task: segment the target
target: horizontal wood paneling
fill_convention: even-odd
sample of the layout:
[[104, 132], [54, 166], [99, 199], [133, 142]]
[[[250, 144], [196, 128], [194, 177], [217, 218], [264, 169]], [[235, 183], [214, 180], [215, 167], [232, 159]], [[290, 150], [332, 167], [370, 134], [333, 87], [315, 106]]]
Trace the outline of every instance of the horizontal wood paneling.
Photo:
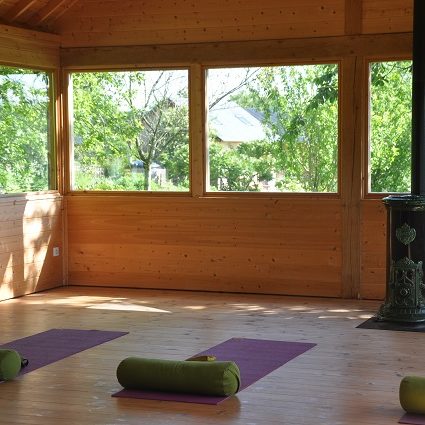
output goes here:
[[412, 0], [290, 0], [286, 1], [272, 0], [261, 2], [254, 0], [212, 0], [195, 2], [188, 0], [177, 1], [173, 0], [142, 1], [126, 0], [118, 1], [112, 0], [0, 0], [0, 21], [5, 24], [23, 26], [27, 28], [61, 34], [63, 38], [64, 46], [113, 46], [245, 40], [283, 39], [297, 37], [321, 37], [335, 35], [369, 33], [369, 34], [407, 32], [412, 28]]
[[[359, 231], [355, 236], [359, 197], [352, 190], [356, 182], [341, 189], [342, 200], [320, 200], [316, 217], [309, 211], [314, 202], [301, 199], [280, 201], [275, 206], [271, 200], [213, 199], [122, 197], [70, 197], [70, 204], [77, 207], [70, 216], [70, 278], [79, 284], [160, 287], [337, 296], [341, 295], [341, 282], [364, 298], [382, 298], [384, 291], [385, 258], [384, 215], [378, 201], [362, 201], [360, 216], [360, 249], [355, 252]], [[39, 10], [19, 16], [19, 23], [30, 25], [32, 15], [36, 24], [58, 32], [59, 36], [0, 25], [0, 63], [50, 68], [59, 67], [59, 41], [64, 48], [60, 54], [64, 68], [91, 68], [185, 65], [200, 70], [200, 65], [239, 64], [340, 60], [346, 58], [382, 57], [408, 56], [411, 50], [412, 0], [328, 0], [320, 2], [312, 0], [258, 2], [254, 0], [209, 0], [202, 2], [165, 0], [153, 1], [72, 0], [49, 3], [39, 0]], [[37, 245], [57, 233], [57, 217], [55, 212], [39, 210], [38, 204], [27, 201], [28, 217], [21, 217], [19, 208], [0, 207], [0, 234], [0, 269], [4, 277], [3, 292], [7, 281], [20, 293], [38, 285], [42, 272], [50, 282], [43, 259], [49, 253], [48, 244]], [[346, 136], [350, 125], [365, 117], [365, 107], [356, 107], [355, 114], [343, 123], [342, 152], [351, 152], [351, 143], [359, 143]], [[201, 175], [203, 170], [200, 164], [195, 170], [194, 195], [202, 195]], [[345, 180], [352, 175], [347, 167], [352, 154], [347, 154], [342, 164]], [[17, 1], [0, 2], [0, 12], [12, 9]], [[341, 76], [350, 80], [343, 82], [344, 90], [352, 84], [351, 71]], [[360, 255], [360, 287], [355, 269], [358, 259], [356, 253]], [[195, 145], [197, 161], [201, 159], [200, 144]], [[201, 105], [202, 97], [199, 93], [192, 105]], [[192, 113], [195, 121], [202, 116], [199, 110]], [[192, 133], [203, 131], [198, 122]], [[202, 84], [198, 73], [196, 83], [198, 90]], [[361, 85], [354, 82], [352, 88], [355, 93]], [[278, 215], [278, 219], [269, 219], [269, 213]], [[124, 212], [115, 202], [125, 205]]]
[[237, 0], [199, 2], [163, 0], [151, 2], [124, 0], [118, 3], [111, 0], [81, 1], [48, 28], [62, 35], [63, 47], [113, 46], [230, 41], [278, 39], [337, 36], [348, 34], [371, 34], [409, 32], [412, 30], [412, 0], [328, 0], [320, 2], [309, 0], [302, 0], [286, 2], [271, 0], [262, 3], [254, 0], [245, 1]]
[[155, 198], [122, 196], [108, 197], [68, 196], [69, 284], [151, 288], [191, 289], [196, 290], [332, 296], [341, 296], [341, 235], [340, 200], [317, 200], [315, 209], [311, 209], [311, 201], [298, 199], [285, 200], [281, 199]]
[[363, 12], [362, 27], [363, 33], [392, 33], [412, 31], [413, 23], [413, 17], [412, 13], [413, 9], [413, 0], [362, 0], [363, 4]]
[[59, 37], [56, 35], [22, 29], [4, 25], [0, 25], [0, 64], [24, 65], [29, 67], [44, 68], [58, 68], [60, 63], [59, 48]]
[[[62, 197], [55, 193], [31, 194], [19, 196], [6, 196], [0, 198], [0, 300], [18, 296], [62, 285], [63, 281], [63, 258], [64, 258]], [[60, 66], [59, 45], [59, 39], [57, 35], [27, 30], [4, 25], [0, 25], [0, 64], [55, 70]], [[53, 257], [52, 250], [54, 246], [59, 246], [61, 253], [60, 257]]]
[[[28, 200], [24, 196], [19, 198], [4, 198], [0, 200], [0, 300], [18, 296], [62, 285], [63, 281], [63, 260], [64, 256], [63, 231], [62, 200], [61, 196], [45, 196], [41, 195]], [[60, 257], [53, 257], [52, 250], [54, 246], [60, 247]]]
[[362, 298], [369, 299], [383, 299], [385, 295], [386, 267], [386, 211], [384, 205], [381, 200], [365, 200], [361, 202], [361, 245], [360, 249], [361, 255], [361, 274], [360, 291]]
[[222, 1], [212, 0], [201, 2], [165, 0], [136, 2], [129, 0], [119, 2], [108, 0], [101, 1], [81, 1], [49, 29], [62, 35], [63, 46], [101, 46], [159, 44], [222, 41], [255, 40], [309, 36], [313, 37], [335, 35], [342, 35], [344, 31], [344, 0], [327, 0], [323, 2], [308, 0], [299, 0], [292, 2], [283, 2], [279, 0], [270, 0], [266, 2], [233, 0]]
[[342, 57], [352, 57], [361, 55], [378, 57], [399, 56], [405, 56], [411, 54], [412, 44], [412, 36], [409, 32], [405, 34], [394, 34], [314, 38], [240, 42], [214, 43], [184, 44], [177, 47], [173, 45], [138, 46], [65, 48], [61, 49], [61, 65], [66, 68], [105, 68], [130, 67], [139, 65], [152, 66], [159, 66], [186, 65], [199, 63], [206, 65], [241, 64], [290, 62], [330, 60], [338, 60]]

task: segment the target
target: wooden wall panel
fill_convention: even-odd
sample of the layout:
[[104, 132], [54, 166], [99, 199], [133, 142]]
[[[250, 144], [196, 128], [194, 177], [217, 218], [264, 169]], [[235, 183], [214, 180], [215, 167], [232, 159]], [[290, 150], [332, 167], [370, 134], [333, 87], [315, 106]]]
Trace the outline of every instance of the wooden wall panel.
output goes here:
[[30, 67], [43, 68], [58, 68], [60, 64], [59, 43], [59, 37], [56, 35], [22, 29], [4, 25], [0, 25], [0, 64], [23, 65]]
[[362, 14], [363, 0], [345, 0], [345, 9], [344, 13], [345, 19], [345, 34], [349, 35], [360, 34], [362, 33]]
[[381, 200], [365, 200], [361, 202], [361, 245], [360, 249], [361, 255], [361, 270], [360, 291], [362, 298], [369, 299], [383, 299], [385, 295], [386, 267], [386, 210]]
[[[62, 197], [55, 195], [40, 195], [31, 197], [4, 197], [0, 201], [0, 300], [14, 297], [63, 285], [63, 259], [64, 258]], [[54, 246], [60, 248], [61, 256], [53, 257], [52, 251]]]
[[341, 296], [341, 221], [339, 200], [321, 200], [315, 202], [315, 208], [311, 209], [311, 201], [298, 199], [187, 198], [160, 198], [125, 196], [104, 197], [68, 196], [69, 283], [75, 285], [92, 285], [149, 288], [163, 288], [195, 290], [331, 296]]
[[[362, 180], [367, 175], [361, 159], [368, 140], [362, 130], [367, 124], [367, 104], [364, 100], [367, 90], [366, 57], [410, 55], [411, 33], [389, 34], [222, 43], [182, 44], [177, 50], [174, 45], [77, 48], [62, 49], [62, 66], [73, 69], [116, 67], [128, 67], [134, 64], [177, 64], [191, 67], [192, 88], [197, 95], [192, 99], [193, 141], [193, 198], [162, 197], [73, 194], [69, 195], [69, 269], [70, 283], [82, 285], [97, 285], [216, 290], [302, 295], [383, 298], [384, 286], [374, 274], [385, 273], [385, 267], [375, 261], [380, 255], [385, 257], [385, 245], [370, 237], [368, 218], [370, 213], [362, 208]], [[339, 199], [316, 196], [308, 196], [271, 199], [253, 198], [249, 194], [223, 199], [202, 197], [203, 180], [202, 119], [202, 65], [236, 63], [271, 63], [318, 60], [339, 60], [341, 64], [340, 179], [341, 185]], [[267, 211], [278, 214], [279, 221], [263, 220]]]
[[61, 35], [63, 46], [70, 47], [162, 44], [221, 41], [255, 40], [302, 37], [316, 37], [334, 35], [342, 35], [344, 31], [344, 0], [328, 0], [324, 1], [302, 0], [283, 2], [279, 0], [269, 0], [265, 3], [254, 0], [212, 0], [197, 2], [185, 0], [177, 2], [173, 0], [139, 1], [123, 0], [119, 2], [108, 0], [79, 2], [49, 29]]
[[[0, 197], [0, 300], [63, 285], [63, 228], [62, 197], [54, 193]], [[26, 30], [0, 24], [0, 64], [55, 70], [60, 66], [59, 48], [59, 37], [56, 35]], [[52, 253], [53, 246], [60, 247], [62, 255], [53, 258]]]
[[413, 9], [413, 0], [362, 0], [363, 4], [362, 23], [362, 27], [363, 33], [392, 33], [412, 31], [413, 23], [413, 17], [412, 13]]
[[[108, 197], [70, 196], [69, 237], [70, 282], [76, 284], [85, 284], [331, 296], [359, 296], [365, 298], [383, 298], [385, 288], [385, 221], [381, 201], [361, 200], [358, 191], [359, 175], [357, 120], [365, 118], [365, 110], [355, 98], [353, 108], [343, 120], [342, 151], [342, 180], [341, 200], [271, 199], [233, 199], [114, 196]], [[247, 63], [266, 61], [341, 60], [350, 64], [343, 87], [357, 91], [356, 66], [369, 56], [384, 55], [403, 55], [410, 51], [411, 42], [412, 0], [300, 0], [288, 2], [273, 0], [261, 3], [255, 0], [208, 0], [204, 2], [166, 0], [140, 1], [87, 0], [78, 2], [46, 27], [58, 32], [61, 36], [0, 26], [0, 59], [2, 63], [51, 68], [59, 67], [59, 41], [63, 42], [62, 65], [72, 68], [143, 65], [186, 64], [199, 71], [200, 64]], [[40, 217], [29, 212], [40, 201], [26, 199], [24, 210], [11, 208], [7, 201], [0, 206], [0, 263], [3, 276], [0, 296], [18, 295], [54, 284], [60, 274], [56, 267], [58, 260], [49, 258], [50, 242], [62, 244], [62, 218], [48, 212]], [[194, 172], [195, 196], [202, 196], [201, 172], [202, 166], [199, 160]], [[195, 76], [192, 84], [199, 88], [203, 82]], [[192, 103], [199, 106], [203, 98], [198, 95]], [[203, 129], [199, 125], [191, 131], [197, 135]], [[59, 199], [42, 201], [47, 207]], [[352, 186], [348, 181], [353, 175], [357, 180]], [[198, 160], [203, 155], [196, 144]], [[199, 111], [191, 116], [198, 121]]]

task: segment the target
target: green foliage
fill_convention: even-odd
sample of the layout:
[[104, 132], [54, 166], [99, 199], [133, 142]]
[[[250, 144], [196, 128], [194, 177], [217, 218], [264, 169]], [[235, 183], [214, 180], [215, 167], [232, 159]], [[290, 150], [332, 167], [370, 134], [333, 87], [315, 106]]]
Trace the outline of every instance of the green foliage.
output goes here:
[[[190, 184], [189, 179], [189, 150], [188, 133], [186, 133], [179, 138], [175, 138], [175, 143], [171, 143], [160, 153], [158, 161], [167, 171], [168, 180], [177, 188], [170, 190], [179, 190], [178, 187], [188, 190]], [[177, 143], [180, 139], [183, 143]]]
[[49, 111], [50, 107], [49, 92], [49, 79], [47, 73], [17, 68], [0, 67], [0, 192], [13, 193], [45, 190], [49, 188], [49, 166], [48, 162], [50, 142], [49, 137]]
[[[72, 74], [73, 104], [72, 130], [74, 154], [74, 188], [85, 190], [157, 190], [188, 191], [189, 185], [188, 86], [177, 81], [182, 76], [176, 71], [138, 71], [134, 72], [84, 72]], [[255, 111], [262, 121], [266, 139], [242, 143], [231, 149], [210, 130], [209, 161], [211, 190], [230, 191], [266, 191], [333, 192], [337, 191], [338, 137], [338, 65], [328, 65], [246, 68], [241, 81], [235, 81], [234, 86], [218, 93], [209, 103], [215, 107], [229, 100]], [[49, 188], [50, 122], [49, 76], [44, 72], [0, 66], [0, 192], [44, 191]], [[373, 63], [371, 69], [370, 163], [371, 191], [376, 192], [407, 192], [410, 186], [411, 94], [411, 61]], [[166, 171], [166, 177], [155, 178], [154, 170]]]
[[112, 190], [116, 188], [113, 182], [114, 178], [120, 175], [125, 168], [129, 168], [130, 148], [126, 142], [127, 138], [135, 138], [140, 130], [137, 125], [126, 112], [120, 109], [119, 87], [125, 85], [127, 75], [123, 73], [77, 73], [72, 75], [74, 112], [73, 121], [75, 188], [87, 190]]
[[402, 61], [400, 62], [379, 62], [371, 65], [371, 100], [370, 129], [370, 180], [372, 192], [410, 192], [411, 160], [411, 96], [412, 84], [411, 61]]
[[273, 167], [274, 160], [271, 156], [271, 146], [260, 141], [259, 142], [245, 143], [241, 144], [234, 149], [229, 149], [223, 146], [223, 144], [215, 140], [211, 140], [209, 149], [210, 179], [210, 184], [211, 190], [230, 191], [260, 191], [260, 181], [268, 181], [272, 179], [271, 171]]
[[[74, 188], [88, 190], [129, 190], [162, 190], [161, 186], [171, 187], [175, 186], [175, 190], [181, 190], [182, 185], [189, 189], [187, 90], [183, 87], [176, 94], [174, 86], [179, 76], [171, 71], [138, 71], [136, 72], [115, 72], [77, 73], [73, 74], [73, 88], [74, 122], [73, 130], [75, 179]], [[156, 184], [152, 179], [152, 168], [154, 164], [167, 169], [169, 183], [163, 182]], [[174, 151], [187, 156], [179, 161], [179, 167], [173, 166], [171, 158]], [[141, 171], [144, 175], [135, 182], [127, 176], [134, 171]], [[80, 178], [80, 174], [85, 174], [85, 178]], [[132, 170], [136, 165], [137, 170]], [[126, 187], [123, 182], [128, 182]]]
[[338, 117], [338, 74], [336, 65], [316, 65], [310, 66], [275, 67], [263, 68], [257, 75], [256, 79], [248, 83], [247, 89], [233, 98], [244, 107], [249, 107], [261, 112], [264, 117], [263, 124], [269, 140], [264, 142], [270, 157], [275, 158], [272, 164], [266, 155], [264, 167], [268, 167], [275, 177], [277, 189], [281, 191], [324, 192], [335, 192], [337, 187]]

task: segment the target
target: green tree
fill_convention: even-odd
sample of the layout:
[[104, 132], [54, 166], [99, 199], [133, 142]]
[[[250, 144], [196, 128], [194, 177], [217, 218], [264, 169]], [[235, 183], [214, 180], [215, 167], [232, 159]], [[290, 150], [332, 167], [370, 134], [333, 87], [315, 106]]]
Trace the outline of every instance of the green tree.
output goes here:
[[[73, 95], [73, 123], [74, 159], [74, 169], [78, 189], [108, 188], [102, 185], [109, 179], [113, 179], [122, 174], [123, 169], [130, 167], [128, 163], [131, 154], [124, 139], [131, 137], [136, 137], [139, 129], [128, 121], [126, 112], [119, 106], [118, 88], [125, 85], [125, 73], [98, 73], [76, 73], [72, 75]], [[89, 175], [93, 181], [89, 181]], [[82, 183], [89, 186], [81, 186]], [[113, 183], [111, 189], [115, 188]]]
[[[167, 153], [178, 148], [184, 152], [183, 146], [188, 144], [188, 123], [187, 92], [184, 87], [176, 94], [175, 90], [176, 80], [182, 77], [171, 71], [118, 72], [78, 73], [73, 75], [74, 101], [74, 131], [75, 161], [86, 168], [101, 168], [101, 179], [113, 177], [114, 183], [111, 188], [121, 189], [122, 181], [114, 177], [130, 173], [131, 162], [138, 161], [142, 166], [143, 178], [136, 182], [140, 189], [152, 190], [151, 172], [152, 164], [167, 160]], [[171, 173], [171, 181], [188, 182], [188, 177], [178, 178]], [[188, 176], [188, 160], [184, 175]]]
[[372, 192], [410, 192], [411, 162], [411, 101], [412, 82], [411, 61], [398, 61], [396, 62], [379, 62], [371, 64], [370, 135], [370, 183]]
[[[248, 68], [242, 70], [240, 80], [224, 84], [209, 97], [209, 109], [231, 100], [260, 114], [267, 137], [263, 140], [241, 144], [235, 149], [226, 149], [210, 131], [209, 159], [211, 187], [219, 190], [248, 191], [264, 189], [264, 182], [275, 180], [278, 190], [287, 191], [331, 192], [337, 191], [338, 133], [338, 65], [325, 65]], [[169, 183], [177, 190], [189, 188], [189, 162], [187, 86], [177, 94], [171, 89], [175, 84], [173, 75], [163, 70], [148, 80], [147, 72], [74, 73], [74, 128], [75, 160], [81, 168], [79, 179], [85, 181], [80, 188], [151, 190], [151, 168], [154, 162], [167, 169]], [[371, 175], [373, 191], [406, 191], [410, 175], [410, 62], [391, 62], [372, 65], [371, 136]], [[136, 160], [143, 164], [143, 173], [134, 175], [130, 171], [130, 163]], [[89, 183], [87, 170], [91, 170], [92, 177]]]
[[49, 166], [50, 134], [49, 130], [50, 116], [49, 77], [45, 72], [6, 67], [0, 67], [0, 192], [23, 192], [44, 190], [49, 189]]
[[272, 150], [275, 160], [274, 171], [279, 189], [284, 191], [335, 192], [337, 188], [338, 126], [338, 102], [337, 65], [316, 65], [314, 66], [291, 66], [262, 68], [256, 79], [249, 82], [245, 90], [233, 97], [240, 105], [254, 109], [262, 113], [265, 129], [269, 140], [263, 143], [265, 152]]

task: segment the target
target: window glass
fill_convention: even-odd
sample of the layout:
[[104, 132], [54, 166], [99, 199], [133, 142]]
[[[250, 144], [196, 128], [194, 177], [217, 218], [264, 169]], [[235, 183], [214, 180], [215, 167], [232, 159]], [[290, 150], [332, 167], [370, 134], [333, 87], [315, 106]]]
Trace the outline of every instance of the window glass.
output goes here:
[[189, 143], [188, 120], [188, 70], [150, 70], [148, 71], [114, 72], [84, 72], [71, 74], [71, 135], [73, 148], [72, 185], [73, 190], [169, 191], [189, 191]]
[[208, 163], [209, 191], [266, 192], [336, 192], [338, 168], [338, 66], [334, 64], [318, 65], [286, 66], [209, 69], [207, 77], [208, 97]]
[[49, 185], [50, 175], [49, 161], [51, 142], [51, 130], [52, 112], [50, 94], [50, 78], [48, 73], [39, 71], [0, 66], [0, 193], [14, 193], [46, 190], [55, 186], [54, 181]]
[[372, 192], [410, 192], [411, 176], [411, 127], [412, 61], [391, 61], [389, 62], [378, 62], [370, 64], [370, 97], [369, 170], [370, 176], [368, 189]]

